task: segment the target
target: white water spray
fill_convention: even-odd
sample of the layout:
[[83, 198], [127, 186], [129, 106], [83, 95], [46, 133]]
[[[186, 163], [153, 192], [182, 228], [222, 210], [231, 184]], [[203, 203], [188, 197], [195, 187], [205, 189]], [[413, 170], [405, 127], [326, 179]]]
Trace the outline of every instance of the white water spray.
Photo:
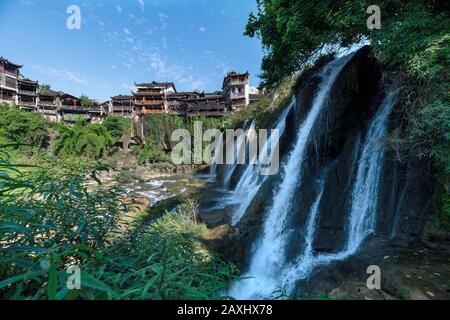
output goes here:
[[[239, 203], [239, 207], [234, 212], [231, 223], [234, 226], [241, 220], [252, 201], [268, 177], [267, 175], [261, 175], [261, 171], [264, 166], [260, 160], [256, 165], [248, 165], [232, 194], [232, 202]], [[286, 119], [289, 113], [296, 104], [295, 98], [293, 98], [287, 108], [282, 113], [273, 128], [278, 131], [280, 138], [283, 134], [286, 126]], [[273, 161], [274, 153], [277, 146], [271, 145], [271, 139], [267, 139], [260, 153], [264, 155], [270, 154], [269, 158]]]
[[322, 81], [318, 92], [307, 117], [298, 130], [296, 142], [283, 169], [284, 171], [281, 184], [273, 195], [273, 203], [266, 217], [261, 238], [256, 244], [255, 252], [252, 257], [249, 270], [246, 275], [254, 278], [241, 281], [232, 288], [231, 295], [239, 299], [251, 299], [268, 298], [282, 283], [281, 277], [285, 260], [285, 254], [287, 235], [287, 221], [294, 195], [294, 190], [301, 184], [302, 174], [302, 166], [307, 145], [314, 125], [328, 97], [336, 78], [342, 69], [353, 55], [349, 55], [327, 65], [321, 73]]

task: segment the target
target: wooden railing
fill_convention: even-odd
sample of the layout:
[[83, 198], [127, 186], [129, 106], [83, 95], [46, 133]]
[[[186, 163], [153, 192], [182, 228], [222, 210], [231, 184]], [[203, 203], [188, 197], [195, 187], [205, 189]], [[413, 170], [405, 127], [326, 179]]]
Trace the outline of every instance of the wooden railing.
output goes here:
[[47, 101], [39, 101], [38, 105], [41, 106], [54, 107], [58, 107], [55, 102]]
[[24, 95], [28, 95], [35, 96], [37, 94], [36, 91], [24, 90], [19, 89], [18, 93]]

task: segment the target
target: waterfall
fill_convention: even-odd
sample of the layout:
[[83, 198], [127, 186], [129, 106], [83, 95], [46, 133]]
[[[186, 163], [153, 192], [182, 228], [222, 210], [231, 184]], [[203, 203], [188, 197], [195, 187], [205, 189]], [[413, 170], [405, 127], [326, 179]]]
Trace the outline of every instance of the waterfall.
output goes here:
[[356, 179], [352, 193], [352, 202], [347, 242], [345, 251], [349, 254], [356, 252], [366, 237], [375, 231], [376, 216], [378, 201], [379, 183], [383, 160], [385, 154], [381, 139], [386, 136], [388, 120], [394, 101], [394, 93], [389, 93], [385, 99], [380, 109], [372, 121], [368, 131], [359, 163]]
[[[312, 244], [316, 232], [315, 227], [317, 216], [316, 202], [313, 206], [309, 218], [307, 230], [306, 248], [302, 254], [290, 266], [286, 267], [283, 273], [283, 282], [288, 292], [292, 290], [297, 280], [304, 279], [309, 276], [314, 267], [332, 262], [338, 260], [343, 260], [356, 253], [364, 241], [370, 234], [375, 232], [376, 219], [377, 215], [377, 207], [379, 196], [379, 183], [384, 156], [385, 152], [380, 140], [386, 136], [388, 120], [394, 101], [394, 93], [389, 93], [385, 99], [371, 122], [365, 138], [356, 173], [356, 177], [351, 194], [351, 205], [348, 223], [346, 244], [342, 251], [335, 253], [313, 255]], [[359, 147], [359, 139], [355, 145]]]
[[294, 148], [289, 155], [286, 163], [283, 168], [282, 182], [273, 195], [272, 205], [266, 217], [261, 238], [257, 241], [248, 272], [246, 276], [254, 278], [244, 280], [236, 284], [231, 291], [231, 295], [239, 299], [254, 298], [267, 298], [274, 292], [281, 283], [280, 277], [285, 263], [285, 253], [287, 236], [286, 225], [294, 195], [294, 190], [301, 184], [304, 155], [314, 125], [327, 99], [336, 78], [342, 69], [352, 56], [352, 54], [328, 64], [321, 73], [322, 81], [309, 113], [297, 132], [296, 142]]
[[[240, 204], [234, 212], [231, 223], [234, 227], [241, 219], [254, 198], [268, 177], [267, 175], [261, 175], [261, 170], [263, 169], [263, 165], [260, 160], [256, 165], [248, 165], [232, 194], [233, 202]], [[287, 108], [282, 112], [274, 126], [274, 129], [278, 131], [280, 137], [282, 137], [286, 126], [286, 119], [289, 113], [295, 105], [296, 101], [294, 96]], [[270, 153], [270, 158], [273, 159], [274, 153], [276, 146], [271, 145], [271, 140], [269, 137], [260, 151], [260, 155], [266, 155]]]
[[245, 152], [246, 142], [248, 138], [249, 134], [250, 134], [255, 131], [256, 124], [255, 120], [253, 120], [249, 128], [245, 128], [247, 127], [247, 122], [245, 122], [244, 126], [244, 130], [246, 130], [245, 134], [243, 135], [238, 136], [234, 151], [234, 160], [233, 164], [229, 165], [225, 173], [224, 180], [224, 186], [228, 188], [230, 185], [231, 180], [238, 166], [239, 152]]
[[210, 169], [209, 178], [210, 181], [215, 181], [215, 180], [217, 176], [217, 166], [218, 162], [223, 163], [223, 149], [224, 133], [222, 133], [219, 137], [218, 141], [215, 144], [215, 151], [214, 156], [212, 160]]

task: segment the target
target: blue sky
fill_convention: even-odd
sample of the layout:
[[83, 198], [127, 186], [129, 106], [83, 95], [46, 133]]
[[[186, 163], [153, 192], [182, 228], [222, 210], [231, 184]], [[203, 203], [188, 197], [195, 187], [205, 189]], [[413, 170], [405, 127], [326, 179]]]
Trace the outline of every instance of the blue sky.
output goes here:
[[[252, 85], [258, 85], [262, 53], [259, 41], [242, 35], [250, 11], [255, 11], [257, 0], [101, 0], [97, 1], [55, 0], [0, 0], [0, 54], [16, 63], [25, 65], [21, 72], [28, 78], [52, 85], [52, 89], [66, 91], [76, 95], [85, 94], [97, 99], [108, 99], [112, 95], [130, 93], [134, 82], [165, 81], [175, 82], [177, 89], [181, 91], [196, 89], [210, 91], [220, 90], [224, 74], [231, 70], [250, 72]], [[69, 16], [66, 12], [68, 5], [78, 5], [81, 9], [81, 30], [69, 30], [66, 26], [66, 21]]]

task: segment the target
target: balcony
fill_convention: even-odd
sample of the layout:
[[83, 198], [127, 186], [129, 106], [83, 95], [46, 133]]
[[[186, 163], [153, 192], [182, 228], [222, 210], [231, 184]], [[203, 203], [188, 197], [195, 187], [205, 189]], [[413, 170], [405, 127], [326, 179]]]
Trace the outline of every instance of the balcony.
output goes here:
[[38, 105], [40, 106], [47, 107], [52, 107], [54, 108], [58, 106], [54, 103], [56, 102], [48, 101], [39, 101]]
[[17, 84], [17, 80], [7, 77], [3, 74], [0, 74], [0, 86], [4, 88], [12, 90], [17, 91], [18, 86]]
[[241, 93], [231, 93], [230, 96], [231, 99], [245, 99], [245, 93], [243, 92]]
[[167, 112], [163, 109], [149, 109], [143, 108], [141, 112], [144, 114], [163, 114]]
[[89, 112], [89, 108], [78, 105], [62, 105], [61, 108], [62, 111], [69, 112], [76, 112], [76, 113], [80, 112], [85, 113]]
[[18, 95], [22, 95], [35, 96], [37, 95], [36, 91], [24, 90], [19, 89], [18, 93], [20, 94]]
[[133, 112], [133, 108], [131, 107], [121, 107], [115, 106], [112, 108], [112, 112], [115, 113], [129, 113]]
[[160, 92], [143, 91], [139, 91], [133, 94], [136, 96], [144, 96], [157, 97], [161, 97], [161, 99], [164, 95], [164, 93]]
[[56, 110], [51, 110], [43, 109], [41, 112], [46, 115], [54, 115], [54, 116], [58, 115], [58, 111]]
[[164, 107], [164, 101], [160, 100], [156, 100], [152, 101], [136, 101], [135, 105], [138, 106], [159, 106]]
[[12, 77], [17, 78], [17, 71], [14, 71], [5, 69], [3, 72], [8, 75]]
[[26, 109], [36, 109], [36, 107], [37, 107], [35, 102], [21, 101], [20, 100], [18, 104], [21, 108]]

